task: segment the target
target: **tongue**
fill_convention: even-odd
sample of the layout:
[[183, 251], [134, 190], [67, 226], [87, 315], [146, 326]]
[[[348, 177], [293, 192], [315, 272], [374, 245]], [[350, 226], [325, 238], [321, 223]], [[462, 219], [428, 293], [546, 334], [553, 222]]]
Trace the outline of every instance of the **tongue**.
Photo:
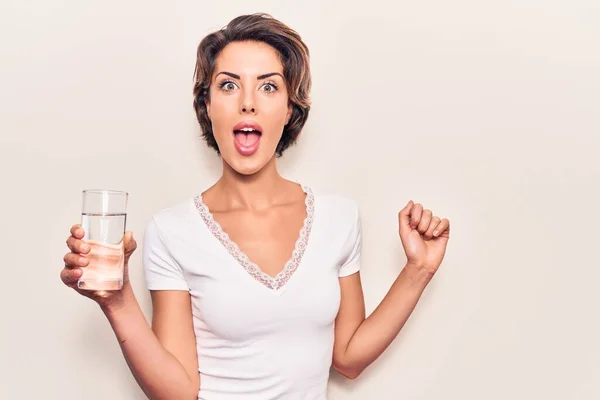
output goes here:
[[235, 135], [235, 139], [241, 144], [245, 146], [250, 146], [255, 144], [259, 139], [260, 135], [256, 133], [246, 133], [236, 132]]

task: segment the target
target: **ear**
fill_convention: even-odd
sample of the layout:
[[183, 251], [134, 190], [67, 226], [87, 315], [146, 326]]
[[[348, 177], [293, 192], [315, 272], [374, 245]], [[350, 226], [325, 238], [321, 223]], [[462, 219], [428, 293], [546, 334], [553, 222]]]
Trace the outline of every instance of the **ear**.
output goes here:
[[286, 115], [286, 121], [285, 125], [287, 125], [289, 122], [293, 113], [293, 105], [291, 104], [289, 104], [288, 109], [288, 111]]
[[205, 95], [204, 101], [203, 99], [206, 108], [207, 114], [207, 115], [210, 119], [210, 102], [206, 97]]

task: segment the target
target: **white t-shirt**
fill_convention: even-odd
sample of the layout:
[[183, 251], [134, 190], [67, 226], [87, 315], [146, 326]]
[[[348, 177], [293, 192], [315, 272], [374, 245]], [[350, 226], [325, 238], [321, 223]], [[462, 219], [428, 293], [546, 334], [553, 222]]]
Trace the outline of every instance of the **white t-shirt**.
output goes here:
[[303, 186], [306, 196], [307, 214], [292, 257], [275, 279], [261, 272], [228, 237], [214, 219], [199, 195], [155, 214], [145, 232], [143, 251], [144, 270], [148, 290], [186, 290], [191, 294], [194, 328], [196, 337], [200, 379], [199, 400], [266, 400], [270, 399], [303, 400], [325, 400], [334, 340], [334, 321], [338, 311], [340, 299], [339, 278], [356, 272], [360, 269], [361, 229], [359, 212], [355, 202], [340, 195], [315, 195], [309, 187]]

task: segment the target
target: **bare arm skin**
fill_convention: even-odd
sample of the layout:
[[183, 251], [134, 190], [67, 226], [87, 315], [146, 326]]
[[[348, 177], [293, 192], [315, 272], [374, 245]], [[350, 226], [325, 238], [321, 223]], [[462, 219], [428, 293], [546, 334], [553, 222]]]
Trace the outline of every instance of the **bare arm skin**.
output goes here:
[[450, 229], [449, 220], [432, 216], [431, 210], [423, 210], [422, 206], [410, 201], [399, 214], [399, 232], [407, 259], [407, 263], [382, 301], [370, 316], [366, 318], [363, 292], [359, 273], [340, 278], [341, 302], [335, 325], [335, 340], [333, 356], [333, 369], [350, 379], [356, 378], [385, 351], [398, 334], [414, 310], [423, 292], [441, 264], [446, 250]]
[[189, 293], [184, 291], [151, 291], [153, 307], [152, 327], [148, 324], [130, 287], [123, 290], [123, 304], [114, 310], [109, 307], [103, 309], [114, 331], [129, 367], [140, 387], [151, 400], [197, 399], [200, 384], [199, 379], [195, 337], [192, 325], [192, 316]]
[[192, 324], [192, 314], [189, 291], [152, 291], [153, 314], [152, 325], [147, 322], [129, 282], [128, 271], [128, 262], [137, 245], [130, 231], [125, 236], [125, 267], [123, 288], [118, 291], [92, 291], [82, 290], [77, 287], [78, 279], [89, 262], [86, 256], [91, 248], [82, 240], [84, 233], [79, 224], [71, 228], [71, 236], [66, 240], [70, 251], [64, 258], [65, 265], [61, 273], [62, 282], [80, 294], [97, 302], [107, 318], [115, 334], [130, 369], [140, 387], [151, 400], [196, 400], [200, 386], [195, 337]]

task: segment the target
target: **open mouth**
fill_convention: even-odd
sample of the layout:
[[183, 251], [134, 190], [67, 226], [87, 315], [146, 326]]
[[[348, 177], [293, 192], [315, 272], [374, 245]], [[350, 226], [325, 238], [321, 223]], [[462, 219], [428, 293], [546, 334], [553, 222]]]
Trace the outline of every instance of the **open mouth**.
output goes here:
[[234, 133], [236, 141], [245, 146], [251, 146], [259, 140], [262, 132], [253, 128], [245, 127], [246, 128], [238, 129], [234, 130]]
[[235, 145], [236, 149], [243, 155], [250, 155], [254, 153], [258, 150], [259, 145], [262, 134], [262, 128], [258, 124], [251, 122], [244, 122], [236, 125], [233, 130]]

